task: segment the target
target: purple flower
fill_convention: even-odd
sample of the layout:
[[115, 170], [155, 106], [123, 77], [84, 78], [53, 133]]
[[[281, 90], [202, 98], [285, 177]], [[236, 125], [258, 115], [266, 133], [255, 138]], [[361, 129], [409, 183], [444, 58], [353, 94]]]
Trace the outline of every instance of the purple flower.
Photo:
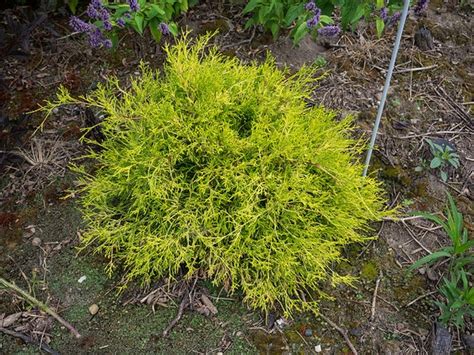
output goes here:
[[125, 20], [122, 18], [118, 18], [120, 19], [117, 19], [116, 23], [118, 27], [122, 28], [125, 27]]
[[313, 11], [314, 15], [311, 19], [310, 18], [307, 22], [307, 27], [309, 28], [313, 28], [317, 26], [319, 22], [321, 13], [321, 10], [318, 8], [317, 8]]
[[75, 16], [71, 16], [69, 22], [70, 27], [76, 32], [82, 33], [91, 31], [92, 27], [90, 24], [83, 21], [77, 17]]
[[89, 5], [98, 10], [103, 7], [102, 2], [101, 4], [101, 0], [91, 0], [90, 4]]
[[104, 47], [109, 49], [112, 48], [112, 41], [109, 39], [105, 39], [103, 42]]
[[418, 2], [414, 8], [414, 14], [419, 17], [423, 15], [426, 11], [428, 8], [428, 6], [429, 0], [418, 0]]
[[400, 19], [401, 15], [401, 13], [400, 12], [396, 12], [388, 19], [387, 26], [390, 27], [391, 27], [397, 24]]
[[89, 43], [93, 48], [97, 48], [101, 46], [103, 46], [107, 48], [109, 48], [112, 46], [112, 42], [108, 39], [106, 39], [100, 29], [94, 26], [89, 32]]
[[132, 17], [132, 16], [129, 12], [125, 12], [127, 13], [124, 13], [124, 17], [128, 19], [131, 19]]
[[316, 27], [319, 22], [319, 18], [315, 16], [313, 17], [307, 21], [307, 26], [308, 28], [312, 28]]
[[380, 10], [380, 15], [379, 15], [381, 19], [385, 22], [387, 21], [388, 17], [388, 9], [385, 7]]
[[103, 8], [99, 10], [99, 17], [102, 21], [106, 21], [109, 20], [110, 16], [109, 11], [108, 13], [107, 9]]
[[170, 33], [170, 31], [168, 25], [162, 22], [162, 23], [159, 24], [158, 28], [164, 36], [165, 35], [169, 35]]
[[112, 26], [111, 22], [107, 20], [108, 21], [104, 21], [103, 24], [104, 29], [108, 31], [112, 30]]
[[94, 7], [92, 2], [88, 5], [87, 10], [87, 14], [90, 18], [95, 19], [99, 19], [100, 15], [100, 14], [96, 7]]
[[308, 11], [314, 11], [316, 9], [316, 5], [314, 1], [312, 0], [305, 5], [305, 9]]
[[132, 12], [136, 12], [140, 10], [140, 7], [137, 1], [138, 0], [127, 0], [128, 3]]
[[319, 29], [318, 28], [318, 33], [320, 36], [329, 37], [334, 37], [338, 35], [340, 33], [341, 29], [336, 25], [328, 25], [330, 26], [325, 26]]

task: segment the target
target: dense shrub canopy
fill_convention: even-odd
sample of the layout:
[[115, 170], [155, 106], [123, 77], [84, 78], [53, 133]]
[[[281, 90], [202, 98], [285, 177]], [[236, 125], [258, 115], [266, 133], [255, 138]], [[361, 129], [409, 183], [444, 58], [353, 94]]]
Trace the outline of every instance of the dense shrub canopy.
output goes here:
[[335, 273], [331, 268], [345, 245], [366, 240], [362, 233], [367, 230], [367, 223], [385, 216], [380, 188], [374, 178], [361, 178], [362, 168], [355, 157], [363, 147], [349, 138], [350, 118], [337, 122], [334, 113], [320, 107], [308, 107], [304, 100], [310, 95], [314, 72], [305, 68], [295, 75], [279, 69], [271, 58], [262, 64], [246, 65], [218, 54], [214, 48], [206, 52], [207, 38], [201, 38], [191, 47], [186, 38], [167, 50], [167, 62], [161, 74], [142, 66], [141, 74], [126, 91], [114, 79], [88, 96], [75, 100], [63, 91], [59, 102], [81, 102], [98, 107], [108, 115], [102, 125], [105, 137], [100, 150], [90, 152], [98, 164], [98, 170], [91, 176], [82, 171], [81, 205], [88, 227], [82, 242], [110, 258], [109, 272], [120, 266], [128, 279], [138, 279], [146, 283], [160, 277], [176, 277], [185, 269], [189, 276], [200, 270], [216, 283], [243, 292], [245, 301], [254, 308], [266, 310], [278, 305], [288, 315], [297, 310], [308, 309], [316, 310], [321, 284], [328, 281], [334, 284], [351, 280]]

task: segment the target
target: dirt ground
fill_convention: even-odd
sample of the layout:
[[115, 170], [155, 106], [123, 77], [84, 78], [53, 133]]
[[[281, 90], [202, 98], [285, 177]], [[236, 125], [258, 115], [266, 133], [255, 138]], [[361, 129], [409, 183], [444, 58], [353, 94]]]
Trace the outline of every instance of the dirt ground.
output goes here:
[[[272, 313], [267, 319], [243, 306], [238, 295], [230, 295], [204, 281], [196, 286], [212, 305], [185, 313], [167, 338], [161, 333], [176, 316], [179, 301], [173, 298], [173, 290], [160, 284], [144, 291], [137, 286], [117, 295], [118, 275], [108, 279], [104, 272], [104, 260], [88, 251], [77, 251], [83, 226], [75, 199], [68, 192], [75, 184], [74, 174], [67, 169], [70, 162], [84, 153], [87, 147], [79, 140], [83, 128], [97, 123], [79, 107], [61, 108], [44, 123], [44, 130], [36, 130], [44, 117], [30, 112], [45, 100], [53, 97], [61, 84], [79, 96], [114, 74], [126, 83], [127, 77], [136, 75], [139, 62], [143, 60], [159, 68], [164, 58], [161, 46], [147, 37], [140, 38], [132, 33], [124, 33], [118, 51], [91, 50], [80, 36], [71, 36], [65, 16], [58, 14], [41, 15], [26, 7], [0, 12], [0, 274], [45, 302], [78, 330], [83, 336], [78, 341], [55, 320], [10, 292], [0, 291], [0, 320], [15, 314], [8, 328], [61, 353], [101, 353], [108, 354], [149, 353], [310, 354], [320, 352], [327, 354], [351, 354], [344, 333], [360, 354], [429, 354], [433, 325], [439, 313], [433, 302], [439, 297], [435, 290], [445, 271], [443, 266], [412, 275], [405, 271], [415, 260], [449, 243], [442, 231], [422, 219], [404, 219], [398, 222], [384, 221], [374, 226], [374, 234], [379, 238], [366, 245], [357, 245], [345, 251], [346, 261], [337, 267], [342, 272], [359, 276], [357, 287], [343, 287], [330, 291], [335, 301], [322, 303], [320, 317], [303, 314], [290, 321]], [[431, 1], [428, 16], [408, 19], [378, 139], [371, 171], [383, 181], [391, 206], [399, 205], [403, 216], [415, 211], [441, 212], [444, 208], [446, 190], [455, 197], [471, 236], [474, 229], [474, 129], [472, 113], [474, 91], [473, 12], [453, 2]], [[245, 61], [260, 60], [271, 53], [280, 65], [296, 70], [304, 64], [317, 64], [322, 77], [314, 91], [312, 105], [322, 104], [339, 111], [341, 115], [356, 115], [356, 137], [368, 138], [372, 128], [395, 36], [394, 29], [378, 40], [371, 29], [361, 24], [356, 33], [345, 34], [335, 42], [315, 41], [308, 37], [296, 49], [285, 35], [276, 41], [258, 29], [244, 30], [245, 19], [239, 15], [240, 7], [227, 5], [212, 6], [205, 2], [191, 10], [178, 22], [194, 34], [219, 31], [213, 40], [227, 56], [235, 56]], [[414, 171], [423, 159], [430, 158], [426, 138], [445, 140], [454, 147], [460, 156], [461, 168], [448, 170], [449, 179], [444, 183], [435, 170]], [[0, 354], [41, 354], [38, 345], [27, 345], [22, 340], [0, 332]], [[454, 331], [453, 352], [468, 353], [474, 330], [473, 319], [468, 319], [465, 333]], [[417, 39], [416, 33], [422, 26], [431, 31], [433, 41], [426, 46]], [[88, 308], [97, 304], [98, 312], [93, 316]]]

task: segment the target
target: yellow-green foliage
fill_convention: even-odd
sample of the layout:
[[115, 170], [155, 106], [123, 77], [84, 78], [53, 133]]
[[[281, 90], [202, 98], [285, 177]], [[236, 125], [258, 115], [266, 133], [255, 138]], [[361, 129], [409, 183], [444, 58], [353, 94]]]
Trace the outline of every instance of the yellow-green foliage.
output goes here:
[[98, 170], [91, 176], [83, 172], [81, 195], [82, 211], [88, 227], [83, 237], [83, 245], [91, 245], [110, 260], [108, 269], [111, 273], [118, 265], [124, 272], [126, 280], [137, 279], [147, 283], [160, 277], [175, 277], [185, 269], [188, 277], [200, 269], [217, 284], [230, 286], [231, 290], [241, 290], [247, 303], [252, 307], [266, 311], [275, 306], [280, 307], [287, 315], [300, 310], [317, 310], [317, 298], [326, 296], [320, 289], [322, 283], [351, 282], [351, 277], [337, 275], [332, 269], [345, 245], [366, 240], [367, 223], [384, 217], [380, 186], [373, 178], [362, 178], [362, 167], [356, 158], [363, 146], [349, 138], [351, 123], [350, 118], [337, 122], [334, 113], [321, 107], [308, 108], [304, 100], [312, 92], [308, 84], [314, 81], [312, 70], [304, 69], [294, 76], [277, 68], [271, 59], [262, 64], [246, 65], [218, 54], [215, 49], [205, 50], [209, 39], [201, 38], [192, 47], [186, 38], [167, 50], [167, 62], [161, 74], [142, 66], [140, 75], [128, 89], [121, 89], [115, 79], [80, 100], [72, 99], [67, 92], [61, 91], [60, 103], [81, 102], [100, 108], [107, 116], [101, 127], [106, 138], [100, 145], [101, 149], [89, 155], [98, 162]]

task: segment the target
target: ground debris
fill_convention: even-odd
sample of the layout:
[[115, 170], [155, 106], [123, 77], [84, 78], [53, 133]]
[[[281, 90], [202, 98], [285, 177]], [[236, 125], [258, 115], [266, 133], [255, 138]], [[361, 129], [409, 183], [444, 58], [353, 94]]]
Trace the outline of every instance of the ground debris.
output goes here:
[[433, 332], [431, 343], [431, 354], [436, 355], [446, 355], [450, 354], [451, 350], [452, 341], [452, 337], [448, 329], [438, 323], [434, 323]]

